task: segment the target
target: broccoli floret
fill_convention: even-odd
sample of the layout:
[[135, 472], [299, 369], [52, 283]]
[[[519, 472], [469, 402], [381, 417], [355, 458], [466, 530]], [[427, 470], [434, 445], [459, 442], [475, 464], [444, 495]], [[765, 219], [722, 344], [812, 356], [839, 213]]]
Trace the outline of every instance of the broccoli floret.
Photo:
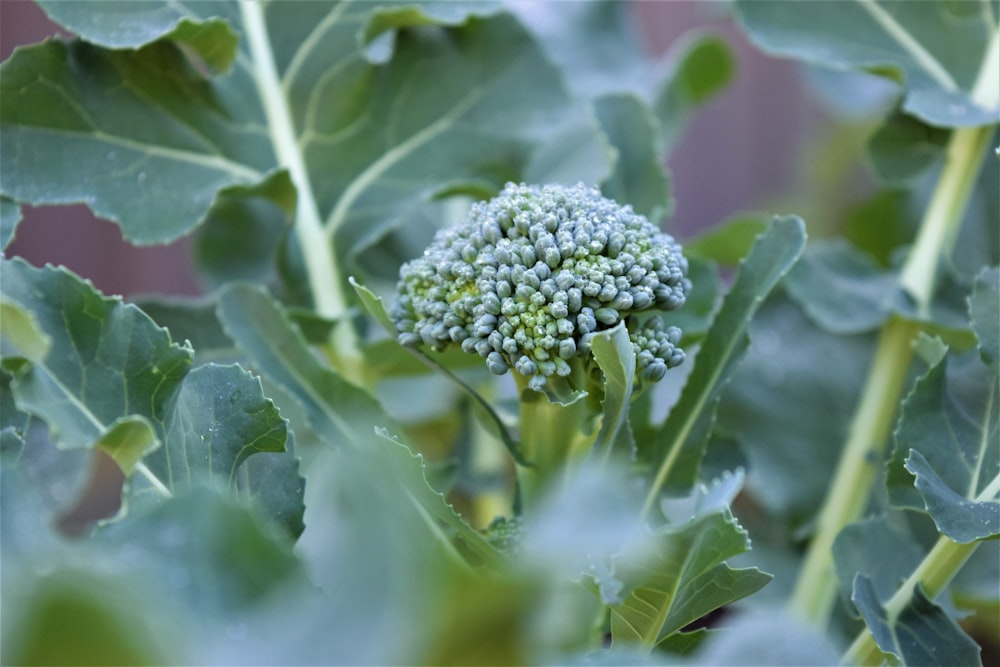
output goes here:
[[691, 285], [686, 276], [688, 266], [679, 245], [642, 216], [581, 184], [571, 187], [555, 185], [537, 186], [509, 183], [493, 200], [474, 204], [465, 222], [440, 231], [422, 255], [401, 267], [397, 299], [391, 310], [401, 345], [426, 346], [438, 351], [454, 346], [483, 357], [489, 370], [501, 376], [510, 370], [529, 379], [528, 386], [540, 391], [550, 377], [567, 378], [590, 362], [590, 338], [625, 321], [637, 360], [637, 381], [656, 382], [686, 357], [677, 345], [682, 334], [677, 327], [665, 327], [654, 311], [669, 311], [682, 306]]

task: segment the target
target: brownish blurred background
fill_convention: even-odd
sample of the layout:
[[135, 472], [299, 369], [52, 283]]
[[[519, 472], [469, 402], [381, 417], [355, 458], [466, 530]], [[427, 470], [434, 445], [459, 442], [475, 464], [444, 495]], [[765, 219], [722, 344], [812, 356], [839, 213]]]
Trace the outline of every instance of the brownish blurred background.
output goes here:
[[[693, 28], [706, 28], [728, 39], [736, 55], [738, 68], [736, 79], [725, 91], [698, 111], [669, 160], [676, 203], [675, 215], [667, 229], [683, 240], [739, 211], [762, 208], [796, 187], [803, 140], [824, 122], [820, 106], [811, 101], [794, 64], [763, 56], [747, 43], [732, 22], [724, 3], [705, 1], [635, 2], [633, 8], [651, 53], [662, 54], [680, 35]], [[6, 254], [22, 256], [34, 264], [52, 263], [66, 265], [107, 293], [130, 295], [154, 292], [164, 294], [198, 294], [199, 287], [190, 259], [187, 239], [168, 246], [136, 248], [124, 243], [116, 225], [94, 218], [83, 205], [24, 209], [24, 218]], [[17, 45], [36, 42], [60, 32], [32, 0], [0, 0], [0, 58], [6, 59]]]

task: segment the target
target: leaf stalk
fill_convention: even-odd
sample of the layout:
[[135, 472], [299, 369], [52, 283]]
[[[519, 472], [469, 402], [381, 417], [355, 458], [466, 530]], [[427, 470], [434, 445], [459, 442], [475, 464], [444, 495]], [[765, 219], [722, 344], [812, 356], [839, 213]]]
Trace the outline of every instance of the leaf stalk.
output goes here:
[[[976, 541], [965, 544], [955, 542], [942, 534], [925, 558], [886, 604], [887, 617], [891, 621], [897, 619], [912, 599], [917, 585], [920, 585], [927, 598], [933, 600], [950, 582], [978, 547], [981, 542]], [[881, 665], [886, 659], [885, 655], [878, 647], [873, 636], [867, 628], [862, 630], [842, 657], [842, 664], [859, 665]]]
[[[862, 516], [868, 501], [878, 467], [883, 462], [893, 419], [903, 391], [908, 367], [913, 355], [913, 341], [921, 329], [917, 323], [891, 315], [881, 330], [875, 354], [835, 475], [819, 513], [817, 530], [809, 546], [788, 604], [791, 612], [818, 626], [825, 626], [833, 607], [837, 592], [832, 553], [833, 542], [844, 527]], [[945, 164], [921, 224], [917, 240], [901, 272], [899, 284], [916, 302], [920, 314], [927, 315], [934, 295], [938, 265], [953, 243], [993, 131], [992, 125], [954, 130], [946, 152]]]
[[[342, 319], [347, 312], [347, 303], [337, 257], [332, 244], [325, 231], [315, 196], [313, 192], [305, 159], [298, 142], [290, 109], [277, 70], [264, 15], [264, 3], [251, 0], [241, 0], [240, 7], [248, 45], [253, 59], [256, 85], [267, 119], [272, 144], [279, 164], [287, 169], [297, 194], [295, 218], [293, 229], [303, 256], [310, 289], [317, 314], [329, 320]], [[335, 327], [331, 344], [333, 361], [338, 362], [344, 372], [354, 371], [350, 361], [357, 357], [357, 343], [353, 325], [343, 320]]]

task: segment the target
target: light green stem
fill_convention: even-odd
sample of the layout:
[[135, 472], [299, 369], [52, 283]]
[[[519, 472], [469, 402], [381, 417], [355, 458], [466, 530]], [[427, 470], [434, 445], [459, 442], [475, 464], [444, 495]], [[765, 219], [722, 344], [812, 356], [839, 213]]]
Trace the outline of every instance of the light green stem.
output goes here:
[[833, 605], [837, 592], [831, 548], [837, 535], [844, 526], [860, 517], [868, 502], [869, 491], [883, 458], [895, 412], [913, 353], [912, 342], [918, 331], [916, 325], [893, 317], [882, 330], [871, 369], [859, 400], [858, 405], [838, 467], [830, 485], [830, 490], [818, 517], [817, 529], [803, 563], [789, 605], [792, 613], [818, 625], [824, 624]]
[[163, 484], [161, 480], [154, 475], [144, 463], [140, 461], [135, 464], [133, 472], [137, 473], [147, 480], [154, 489], [164, 498], [172, 498], [172, 491]]
[[550, 402], [545, 395], [527, 388], [527, 378], [515, 372], [514, 374], [519, 393], [520, 423], [520, 448], [525, 459], [530, 463], [530, 467], [519, 466], [517, 474], [521, 506], [526, 508], [535, 506], [544, 493], [550, 490], [557, 478], [568, 479], [573, 462], [593, 439], [582, 432], [581, 427], [585, 419], [586, 403], [584, 399], [568, 405]]
[[[867, 504], [877, 468], [882, 464], [894, 415], [902, 395], [906, 373], [913, 355], [912, 343], [920, 328], [915, 324], [892, 317], [883, 326], [874, 358], [834, 477], [819, 514], [817, 529], [809, 546], [789, 603], [790, 612], [817, 626], [826, 624], [836, 599], [837, 587], [833, 566], [832, 545], [839, 532], [848, 524], [860, 518]], [[944, 167], [921, 224], [917, 240], [901, 272], [900, 284], [915, 301], [920, 312], [927, 313], [934, 294], [937, 268], [955, 237], [993, 130], [992, 126], [955, 130], [949, 143]]]
[[[957, 543], [942, 535], [918, 567], [890, 599], [886, 604], [886, 612], [890, 626], [911, 601], [917, 584], [919, 584], [927, 598], [933, 600], [948, 584], [978, 547], [980, 542], [976, 541], [965, 544]], [[887, 658], [876, 644], [872, 635], [866, 628], [857, 637], [842, 658], [842, 663], [852, 665], [881, 665]]]
[[[265, 111], [272, 143], [280, 165], [288, 170], [290, 178], [297, 191], [294, 231], [303, 256], [316, 314], [335, 321], [347, 313], [347, 300], [343, 289], [344, 285], [333, 245], [325, 232], [315, 196], [313, 192], [305, 159], [297, 141], [292, 115], [277, 70], [264, 15], [264, 3], [253, 0], [241, 0], [240, 7], [247, 41], [253, 60], [257, 89]], [[358, 381], [353, 362], [358, 357], [356, 334], [350, 322], [341, 321], [335, 328], [331, 342], [332, 358], [352, 380]]]
[[900, 276], [900, 285], [915, 301], [921, 316], [927, 316], [934, 292], [938, 267], [942, 256], [942, 250], [951, 246], [960, 223], [990, 138], [994, 129], [992, 125], [954, 131], [947, 147], [945, 165], [928, 206], [914, 246]]

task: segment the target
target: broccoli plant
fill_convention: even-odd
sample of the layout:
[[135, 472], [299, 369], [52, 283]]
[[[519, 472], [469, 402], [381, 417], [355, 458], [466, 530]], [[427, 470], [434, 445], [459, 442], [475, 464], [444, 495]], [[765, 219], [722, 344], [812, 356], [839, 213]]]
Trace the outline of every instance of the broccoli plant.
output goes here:
[[[994, 0], [788, 2], [737, 0], [724, 11], [760, 51], [798, 61], [797, 78], [829, 118], [803, 148], [795, 187], [753, 204], [778, 215], [740, 211], [693, 232], [677, 225], [666, 159], [681, 173], [686, 124], [737, 75], [737, 52], [718, 34], [687, 32], [657, 58], [646, 51], [654, 14], [679, 4], [221, 0], [199, 3], [37, 0], [64, 36], [17, 48], [0, 66], [0, 588], [3, 664], [837, 664], [974, 665], [996, 661], [1000, 516], [1000, 271], [997, 126], [1000, 121], [1000, 5]], [[21, 245], [29, 208], [81, 202], [140, 247], [187, 238], [204, 292], [197, 299], [153, 294], [123, 300]], [[726, 155], [704, 150], [724, 193]], [[100, 493], [114, 497], [113, 507], [85, 511]]]
[[[467, 221], [441, 230], [423, 254], [402, 266], [398, 298], [390, 312], [402, 346], [427, 346], [439, 352], [451, 346], [481, 356], [491, 373], [502, 376], [512, 369], [520, 400], [520, 446], [533, 477], [548, 478], [593, 445], [604, 401], [626, 401], [633, 388], [662, 379], [668, 369], [684, 362], [680, 328], [665, 325], [656, 312], [674, 310], [683, 305], [691, 282], [686, 278], [687, 263], [675, 241], [643, 217], [582, 185], [534, 187], [509, 183], [492, 201], [473, 206]], [[625, 346], [618, 357], [627, 386], [618, 388], [618, 396], [605, 396], [606, 379], [593, 349], [595, 345]], [[615, 428], [603, 433], [610, 446]]]

